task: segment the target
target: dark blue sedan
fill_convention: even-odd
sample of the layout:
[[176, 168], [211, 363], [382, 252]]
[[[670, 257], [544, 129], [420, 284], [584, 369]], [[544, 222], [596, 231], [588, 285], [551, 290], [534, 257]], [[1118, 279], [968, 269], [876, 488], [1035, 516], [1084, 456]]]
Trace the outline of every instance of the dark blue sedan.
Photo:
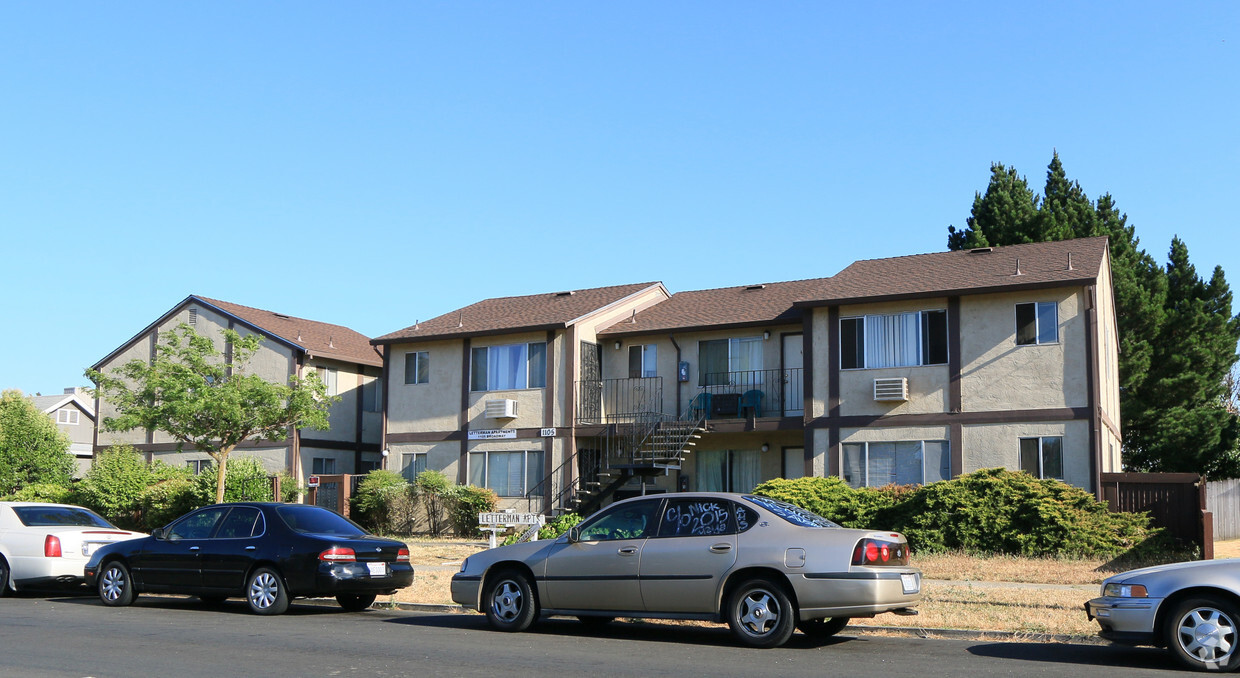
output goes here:
[[104, 605], [127, 606], [142, 592], [195, 595], [208, 603], [218, 603], [229, 597], [244, 597], [253, 613], [268, 615], [283, 614], [292, 598], [335, 596], [342, 608], [352, 611], [367, 609], [379, 595], [387, 595], [411, 584], [414, 576], [405, 543], [372, 535], [351, 521], [329, 509], [308, 505], [269, 503], [214, 504], [189, 513], [147, 537], [105, 546], [96, 551], [84, 569], [87, 585], [96, 589]]

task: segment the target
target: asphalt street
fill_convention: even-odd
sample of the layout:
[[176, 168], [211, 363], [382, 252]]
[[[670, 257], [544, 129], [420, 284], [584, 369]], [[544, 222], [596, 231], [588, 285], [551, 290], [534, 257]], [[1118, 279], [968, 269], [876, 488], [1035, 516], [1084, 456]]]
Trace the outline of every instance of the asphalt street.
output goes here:
[[239, 600], [211, 609], [190, 598], [141, 596], [132, 607], [116, 609], [102, 606], [94, 597], [45, 597], [26, 594], [0, 599], [0, 678], [172, 676], [222, 678], [230, 676], [589, 676], [859, 676], [1053, 676], [1123, 672], [1123, 676], [1185, 675], [1162, 650], [1092, 645], [962, 641], [844, 634], [825, 643], [812, 643], [799, 633], [783, 649], [755, 650], [736, 646], [724, 626], [697, 627], [621, 622], [593, 632], [570, 618], [545, 620], [528, 633], [508, 634], [489, 631], [482, 616], [473, 614], [433, 614], [388, 610], [346, 613], [333, 606], [296, 604], [284, 616], [262, 617], [250, 614]]

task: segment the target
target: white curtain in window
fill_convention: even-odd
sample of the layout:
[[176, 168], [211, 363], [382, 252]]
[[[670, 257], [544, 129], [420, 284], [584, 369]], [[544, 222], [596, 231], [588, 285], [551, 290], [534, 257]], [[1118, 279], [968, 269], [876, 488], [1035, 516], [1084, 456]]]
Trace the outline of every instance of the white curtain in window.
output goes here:
[[733, 375], [734, 383], [739, 383], [746, 386], [756, 383], [761, 383], [761, 371], [763, 367], [763, 340], [759, 337], [732, 339], [730, 343], [729, 371], [734, 373], [741, 372], [747, 374]]
[[749, 492], [761, 482], [761, 474], [760, 453], [756, 450], [747, 450], [745, 451], [732, 451], [731, 456], [731, 464], [730, 475], [731, 484], [730, 491], [737, 492]]
[[493, 346], [489, 348], [489, 353], [487, 361], [488, 373], [488, 390], [499, 390], [522, 389], [526, 388], [526, 348], [524, 344], [516, 345]]
[[893, 482], [900, 485], [915, 484], [922, 484], [924, 479], [923, 469], [924, 465], [922, 441], [895, 442], [895, 477]]
[[724, 491], [724, 473], [727, 463], [727, 452], [719, 450], [696, 452], [697, 459], [696, 463], [697, 475], [697, 491]]
[[924, 483], [929, 484], [941, 480], [950, 479], [951, 473], [950, 462], [950, 448], [947, 441], [924, 441], [923, 448], [925, 459], [925, 476]]
[[911, 366], [919, 364], [920, 335], [919, 326], [920, 313], [904, 313], [889, 315], [865, 315], [865, 355], [867, 368]]
[[867, 460], [867, 485], [871, 487], [880, 487], [895, 482], [896, 474], [896, 448], [894, 443], [873, 443], [868, 443]]
[[469, 456], [469, 472], [470, 484], [479, 487], [488, 487], [486, 480], [486, 457], [485, 453], [472, 452]]

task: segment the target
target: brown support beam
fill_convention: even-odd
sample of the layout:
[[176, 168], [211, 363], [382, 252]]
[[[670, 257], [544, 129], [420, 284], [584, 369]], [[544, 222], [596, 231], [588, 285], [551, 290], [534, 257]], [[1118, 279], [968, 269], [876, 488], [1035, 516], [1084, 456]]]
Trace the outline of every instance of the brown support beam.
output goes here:
[[1102, 464], [1101, 405], [1101, 379], [1098, 373], [1101, 363], [1099, 359], [1099, 326], [1097, 312], [1097, 290], [1096, 285], [1085, 286], [1083, 295], [1087, 311], [1086, 370], [1089, 415], [1090, 487], [1097, 499], [1102, 500], [1101, 486], [1099, 481]]
[[[381, 451], [389, 451], [388, 440], [388, 410], [390, 382], [391, 344], [383, 344], [383, 358], [379, 396], [382, 402], [381, 413], [381, 432], [380, 447]], [[388, 470], [388, 455], [383, 455], [381, 459], [381, 467]]]
[[838, 305], [828, 306], [828, 332], [827, 371], [828, 375], [827, 416], [829, 423], [827, 476], [840, 477], [840, 443], [841, 437], [840, 386], [840, 361], [839, 356], [840, 336], [839, 331], [840, 309]]
[[[961, 314], [960, 310], [961, 300], [959, 296], [948, 297], [948, 344], [949, 358], [948, 362], [949, 380], [949, 413], [959, 413], [963, 412], [962, 393], [962, 383]], [[951, 456], [951, 477], [962, 475], [964, 453], [962, 439], [963, 435], [961, 422], [953, 422], [950, 427], [949, 452]]]
[[472, 346], [471, 339], [467, 337], [463, 341], [462, 373], [461, 388], [460, 411], [458, 422], [462, 433], [459, 457], [457, 482], [463, 485], [468, 483], [468, 439], [469, 417], [470, 381], [470, 370]]

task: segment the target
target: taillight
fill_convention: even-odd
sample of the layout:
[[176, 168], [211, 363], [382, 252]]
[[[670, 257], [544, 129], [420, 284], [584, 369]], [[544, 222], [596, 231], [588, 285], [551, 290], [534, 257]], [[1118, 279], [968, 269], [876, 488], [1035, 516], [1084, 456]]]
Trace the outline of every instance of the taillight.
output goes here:
[[410, 551], [406, 548], [402, 548], [398, 550], [396, 560], [398, 562], [409, 562], [410, 558]]
[[61, 543], [58, 537], [54, 535], [48, 535], [45, 537], [44, 548], [44, 557], [62, 557], [62, 552]]
[[872, 566], [879, 565], [907, 565], [909, 556], [908, 544], [902, 543], [896, 543], [870, 538], [865, 538], [858, 542], [854, 549], [852, 563], [854, 565]]
[[350, 548], [333, 546], [319, 554], [318, 560], [328, 562], [356, 562], [356, 555], [354, 550]]

